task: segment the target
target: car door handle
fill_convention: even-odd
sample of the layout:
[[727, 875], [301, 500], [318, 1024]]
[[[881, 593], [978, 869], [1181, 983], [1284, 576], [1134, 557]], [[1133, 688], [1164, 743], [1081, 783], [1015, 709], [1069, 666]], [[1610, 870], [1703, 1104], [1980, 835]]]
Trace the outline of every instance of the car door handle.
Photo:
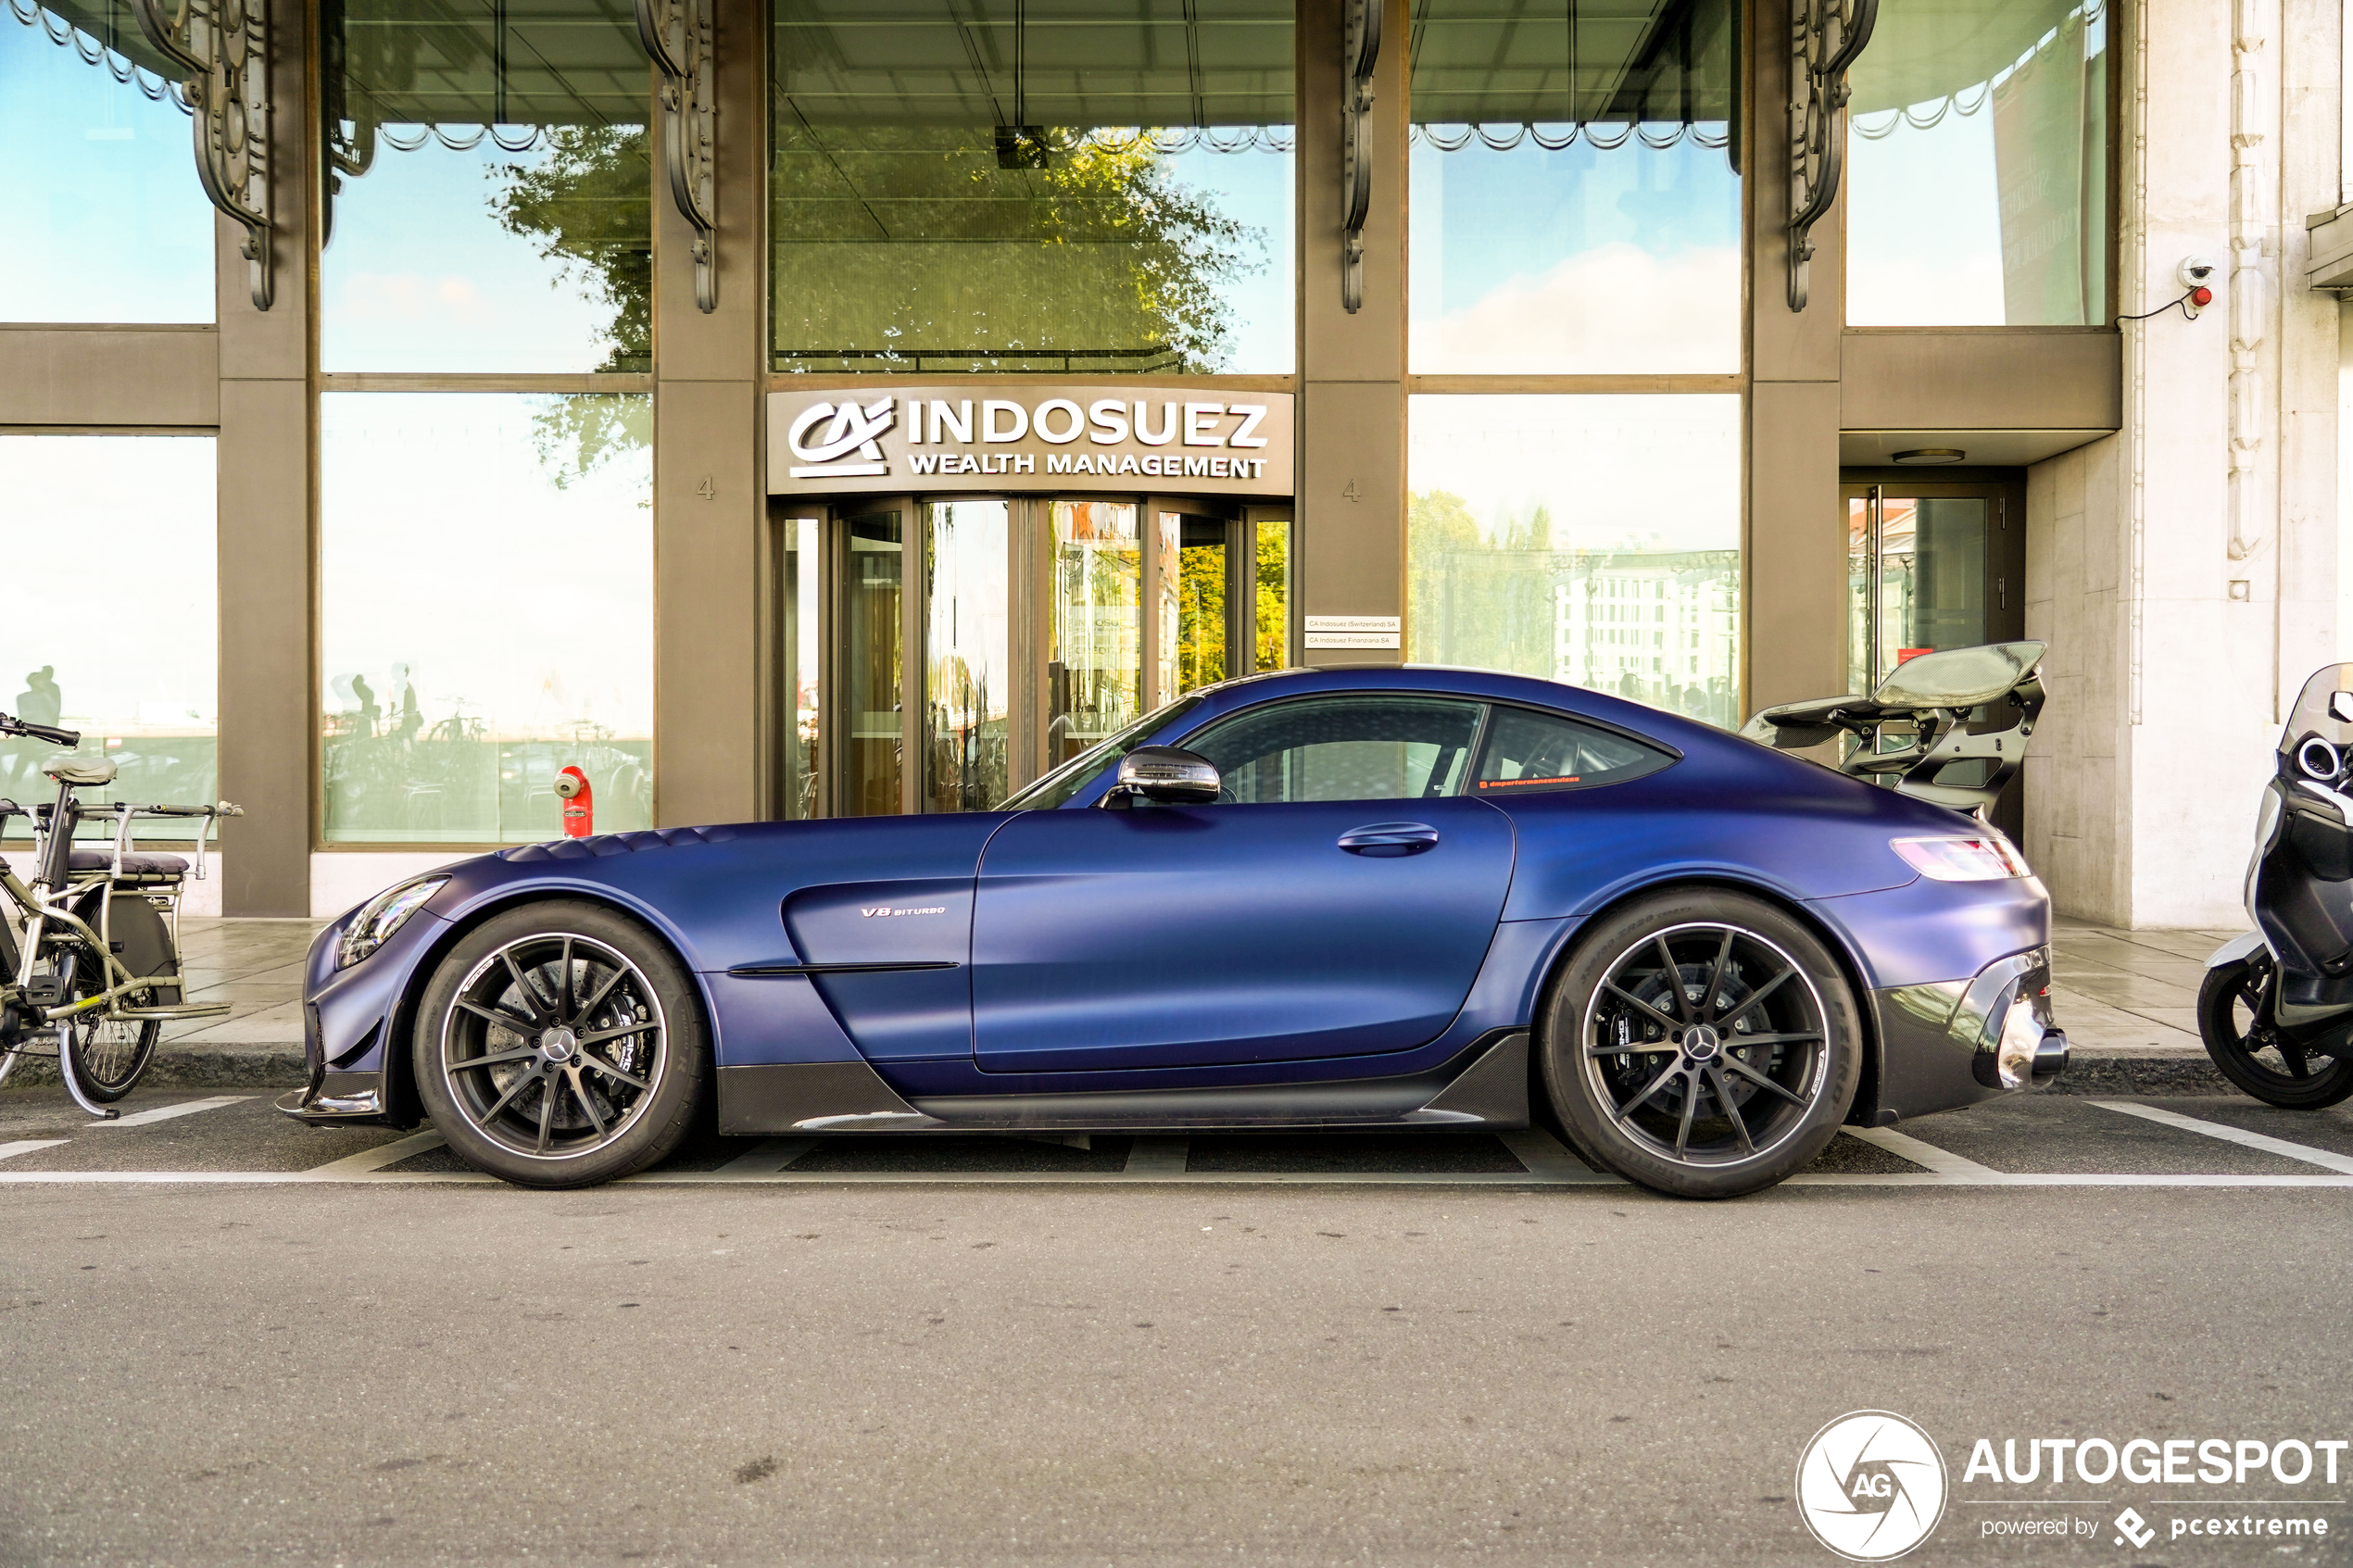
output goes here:
[[1338, 838], [1338, 847], [1350, 853], [1377, 858], [1395, 858], [1417, 854], [1435, 847], [1441, 840], [1436, 828], [1418, 822], [1388, 822], [1373, 824], [1353, 830]]

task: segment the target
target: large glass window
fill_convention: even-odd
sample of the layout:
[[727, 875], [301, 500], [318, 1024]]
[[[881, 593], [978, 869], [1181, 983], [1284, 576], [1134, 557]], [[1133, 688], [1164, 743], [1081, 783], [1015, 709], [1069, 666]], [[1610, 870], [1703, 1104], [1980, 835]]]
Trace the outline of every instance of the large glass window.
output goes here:
[[1292, 363], [1292, 0], [1147, 0], [1113, 11], [1085, 0], [1034, 0], [1009, 6], [963, 0], [780, 0], [775, 9], [773, 201], [773, 362], [777, 370], [1290, 372]]
[[993, 809], [1009, 793], [1011, 664], [1009, 646], [1009, 504], [1001, 499], [932, 502], [924, 507], [929, 537], [926, 668], [927, 771], [925, 809], [937, 811]]
[[325, 0], [320, 22], [325, 38], [330, 207], [321, 268], [321, 363], [327, 371], [552, 372], [642, 371], [650, 368], [651, 207], [647, 134], [650, 71], [627, 0]]
[[649, 827], [653, 784], [650, 400], [648, 396], [497, 394], [328, 394], [321, 398], [321, 644], [322, 835], [331, 844], [535, 842], [561, 833], [556, 774], [576, 765], [589, 777], [598, 832]]
[[1420, 395], [1409, 400], [1409, 646], [1412, 659], [1501, 669], [1568, 682], [1727, 726], [1740, 722], [1741, 400], [1737, 395]]
[[196, 181], [190, 115], [174, 85], [179, 71], [147, 45], [123, 0], [9, 0], [0, 21], [0, 273], [6, 295], [0, 312], [17, 321], [91, 323], [210, 322], [215, 319], [213, 214]]
[[[112, 786], [82, 792], [84, 800], [198, 805], [217, 800], [216, 736], [217, 619], [215, 443], [211, 437], [0, 435], [0, 551], [24, 573], [50, 561], [70, 560], [79, 583], [76, 594], [44, 598], [34, 580], [20, 575], [0, 627], [0, 707], [17, 717], [82, 733], [81, 755], [113, 759], [120, 770]], [[28, 807], [55, 796], [40, 769], [59, 749], [42, 741], [0, 740], [0, 794]], [[125, 595], [130, 613], [93, 616], [109, 593]], [[5, 824], [19, 838], [28, 831], [20, 817]]]
[[1056, 501], [1050, 503], [1051, 570], [1047, 733], [1047, 766], [1057, 765], [1127, 726], [1141, 711], [1143, 660], [1141, 621], [1143, 588], [1139, 508], [1133, 501]]
[[2102, 0], [2021, 0], [1995, 6], [1972, 0], [1882, 0], [1873, 38], [1853, 68], [1846, 181], [1846, 319], [1856, 325], [2097, 325], [2107, 320], [2108, 93], [2106, 12]]
[[1741, 364], [1740, 183], [1730, 135], [1738, 104], [1736, 0], [1690, 0], [1690, 4], [1566, 6], [1554, 0], [1414, 0], [1411, 32], [1410, 365], [1416, 373], [1592, 373], [1737, 372]]

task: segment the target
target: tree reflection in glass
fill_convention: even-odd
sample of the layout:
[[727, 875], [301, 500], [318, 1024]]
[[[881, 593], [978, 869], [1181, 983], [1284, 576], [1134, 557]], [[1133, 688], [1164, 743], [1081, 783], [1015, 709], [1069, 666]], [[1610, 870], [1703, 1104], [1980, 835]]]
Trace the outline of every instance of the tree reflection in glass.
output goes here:
[[521, 372], [643, 371], [650, 369], [651, 183], [648, 144], [648, 69], [627, 0], [330, 0], [322, 6], [329, 203], [321, 273], [321, 365], [327, 371]]
[[782, 0], [777, 9], [772, 204], [774, 369], [786, 371], [1288, 371], [1291, 367], [1291, 6], [1288, 0], [1227, 0], [1220, 5], [1095, 15], [1084, 7], [996, 6], [982, 0]]

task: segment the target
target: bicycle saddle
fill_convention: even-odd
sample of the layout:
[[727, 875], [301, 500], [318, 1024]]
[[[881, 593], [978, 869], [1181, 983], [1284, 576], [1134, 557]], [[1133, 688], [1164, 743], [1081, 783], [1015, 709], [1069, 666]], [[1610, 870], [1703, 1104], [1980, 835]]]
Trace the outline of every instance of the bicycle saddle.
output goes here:
[[74, 785], [95, 786], [112, 783], [117, 775], [117, 765], [113, 760], [102, 758], [86, 759], [69, 756], [54, 759], [43, 768], [44, 774], [53, 779]]

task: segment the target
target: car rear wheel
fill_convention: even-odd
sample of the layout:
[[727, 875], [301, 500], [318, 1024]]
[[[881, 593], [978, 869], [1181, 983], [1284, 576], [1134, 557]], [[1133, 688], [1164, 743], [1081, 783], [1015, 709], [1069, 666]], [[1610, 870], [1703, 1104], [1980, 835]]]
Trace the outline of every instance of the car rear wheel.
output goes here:
[[691, 978], [667, 947], [641, 925], [600, 906], [570, 901], [532, 904], [494, 917], [466, 935], [435, 970], [419, 1011], [413, 1045], [415, 1079], [425, 1110], [453, 1150], [473, 1167], [519, 1185], [559, 1188], [592, 1185], [643, 1170], [673, 1151], [689, 1129], [709, 1074], [709, 1047]]
[[1832, 955], [1810, 931], [1776, 907], [1749, 896], [1713, 889], [1686, 889], [1646, 897], [1609, 915], [1590, 931], [1554, 981], [1540, 1024], [1543, 1072], [1554, 1106], [1573, 1140], [1598, 1163], [1639, 1185], [1676, 1196], [1728, 1198], [1770, 1186], [1810, 1163], [1838, 1131], [1858, 1085], [1862, 1035], [1853, 994]]

